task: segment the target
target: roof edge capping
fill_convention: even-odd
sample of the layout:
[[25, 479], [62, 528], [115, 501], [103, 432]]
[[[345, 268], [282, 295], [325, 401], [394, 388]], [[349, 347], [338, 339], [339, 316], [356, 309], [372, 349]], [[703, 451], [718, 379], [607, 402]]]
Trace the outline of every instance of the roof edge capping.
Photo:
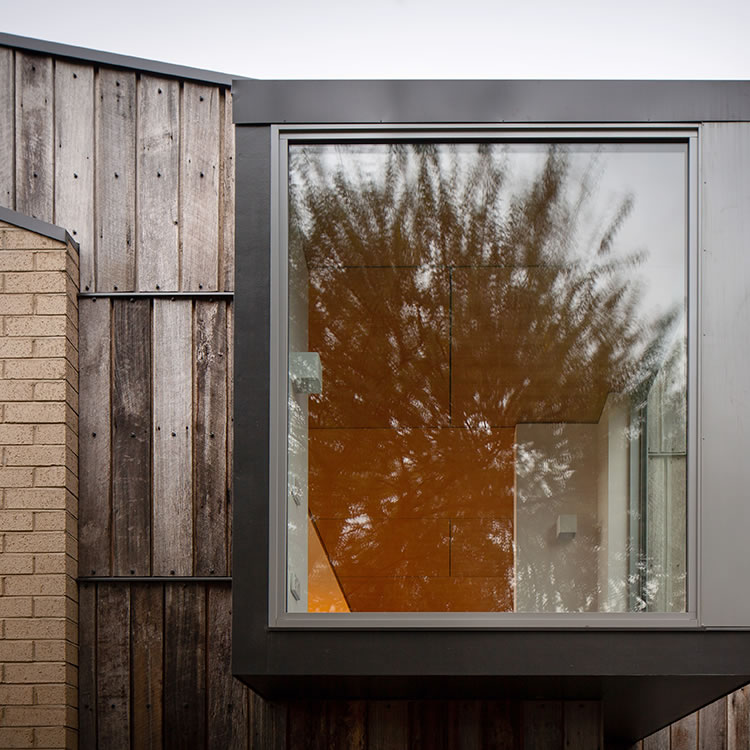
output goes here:
[[109, 52], [17, 35], [0, 32], [0, 46], [10, 47], [26, 51], [56, 56], [73, 60], [127, 69], [171, 77], [230, 87], [233, 80], [252, 80], [242, 76], [234, 75], [176, 64], [163, 62], [116, 53]]
[[57, 225], [49, 223], [5, 207], [0, 206], [0, 220], [7, 223], [22, 229], [36, 233], [51, 239], [71, 244], [77, 251], [81, 250], [78, 242], [74, 240], [67, 230]]

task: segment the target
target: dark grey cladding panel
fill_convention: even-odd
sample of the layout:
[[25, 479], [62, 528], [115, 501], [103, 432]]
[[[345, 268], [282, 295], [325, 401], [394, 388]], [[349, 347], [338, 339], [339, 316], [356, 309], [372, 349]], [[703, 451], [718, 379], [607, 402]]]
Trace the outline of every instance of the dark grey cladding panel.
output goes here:
[[233, 85], [234, 119], [237, 124], [312, 123], [539, 123], [686, 122], [750, 120], [750, 81], [569, 81], [539, 80], [517, 81], [469, 80], [378, 80], [346, 81], [316, 80], [302, 81], [234, 80]]

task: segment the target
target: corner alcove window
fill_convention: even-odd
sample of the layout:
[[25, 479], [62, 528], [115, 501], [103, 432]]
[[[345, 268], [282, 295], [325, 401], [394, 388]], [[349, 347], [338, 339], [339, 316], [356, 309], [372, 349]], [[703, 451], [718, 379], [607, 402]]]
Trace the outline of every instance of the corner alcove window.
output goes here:
[[383, 135], [359, 133], [344, 137], [293, 131], [279, 137], [279, 276], [277, 344], [275, 494], [279, 566], [277, 593], [281, 613], [335, 613], [342, 618], [367, 613], [681, 613], [689, 610], [688, 479], [688, 352], [689, 138], [683, 137], [583, 134], [556, 137], [522, 134]]

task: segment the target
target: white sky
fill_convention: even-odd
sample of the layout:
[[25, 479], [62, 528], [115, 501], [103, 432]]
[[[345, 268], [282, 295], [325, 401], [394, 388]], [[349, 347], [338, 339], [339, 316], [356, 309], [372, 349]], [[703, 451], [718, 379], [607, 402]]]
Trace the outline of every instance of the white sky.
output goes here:
[[643, 78], [750, 79], [750, 0], [513, 0], [270, 0], [129, 0], [125, 3], [101, 0], [0, 0], [0, 31], [258, 78]]

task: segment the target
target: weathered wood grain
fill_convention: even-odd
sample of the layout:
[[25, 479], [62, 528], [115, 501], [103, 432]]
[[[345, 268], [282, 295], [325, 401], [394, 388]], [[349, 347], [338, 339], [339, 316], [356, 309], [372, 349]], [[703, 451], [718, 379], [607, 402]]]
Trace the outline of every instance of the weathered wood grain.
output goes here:
[[138, 289], [146, 291], [161, 290], [177, 290], [179, 281], [178, 212], [179, 176], [180, 88], [178, 81], [142, 75], [138, 83], [137, 156], [137, 249]]
[[150, 557], [151, 535], [150, 502], [151, 426], [151, 309], [149, 300], [115, 300], [113, 304], [113, 331], [112, 460], [113, 548], [114, 552], [113, 575], [147, 575], [151, 574]]
[[408, 750], [408, 703], [404, 701], [392, 701], [377, 700], [368, 702], [368, 750]]
[[480, 750], [483, 746], [483, 703], [476, 700], [455, 700], [450, 702], [449, 711], [449, 719], [450, 731], [449, 736], [450, 747], [456, 750]]
[[309, 750], [323, 750], [328, 747], [328, 717], [327, 702], [322, 700], [294, 700], [287, 702], [288, 730], [288, 747], [305, 747]]
[[294, 746], [287, 743], [287, 732], [289, 711], [287, 702], [273, 702], [264, 700], [261, 696], [248, 690], [249, 710], [249, 750], [285, 750]]
[[221, 247], [220, 259], [221, 265], [221, 283], [224, 290], [234, 290], [235, 220], [235, 149], [234, 126], [232, 119], [232, 94], [230, 90], [224, 89], [222, 93], [221, 164], [220, 203], [220, 225]]
[[671, 750], [696, 750], [697, 746], [698, 728], [698, 713], [693, 713], [672, 724], [670, 728], [670, 734]]
[[196, 584], [172, 584], [165, 587], [164, 715], [163, 733], [164, 747], [179, 750], [190, 747], [201, 747], [205, 745], [206, 722], [206, 623], [205, 586]]
[[326, 706], [328, 714], [327, 739], [328, 747], [332, 749], [349, 750], [365, 750], [367, 743], [367, 702], [360, 700], [351, 701], [328, 701]]
[[109, 300], [93, 298], [79, 300], [80, 337], [79, 342], [79, 421], [79, 570], [81, 575], [94, 576], [106, 576], [111, 574], [112, 527], [111, 468], [110, 404], [111, 376], [111, 306]]
[[79, 742], [80, 748], [95, 748], [97, 733], [97, 691], [96, 670], [97, 628], [96, 583], [81, 583], [79, 587], [79, 623], [78, 706]]
[[16, 146], [15, 159], [16, 210], [48, 222], [54, 222], [53, 198], [54, 166], [53, 131], [54, 126], [53, 115], [54, 92], [53, 87], [53, 63], [50, 57], [16, 51], [15, 58], [15, 142]]
[[160, 750], [162, 746], [163, 657], [164, 599], [164, 587], [156, 585], [132, 585], [131, 592], [132, 628], [131, 633], [132, 667], [132, 724], [133, 746], [145, 750]]
[[214, 290], [218, 289], [219, 241], [220, 128], [220, 91], [218, 87], [207, 86], [186, 82], [184, 86], [183, 99], [181, 179], [181, 215], [180, 219], [182, 256], [181, 267], [181, 289], [186, 290]]
[[602, 750], [603, 744], [601, 713], [601, 704], [597, 701], [564, 701], [564, 748], [572, 750]]
[[15, 208], [14, 141], [15, 128], [14, 85], [15, 78], [14, 67], [15, 63], [13, 50], [6, 47], [0, 47], [0, 205], [11, 209]]
[[207, 586], [207, 614], [208, 654], [207, 667], [208, 725], [208, 746], [238, 750], [246, 748], [248, 744], [248, 713], [247, 690], [242, 683], [233, 678], [231, 662], [231, 588], [226, 585]]
[[482, 718], [483, 748], [500, 747], [515, 750], [520, 747], [521, 736], [521, 705], [517, 702], [505, 700], [501, 701], [487, 701], [483, 703]]
[[702, 708], [698, 713], [698, 750], [726, 750], [727, 736], [727, 698], [725, 697]]
[[135, 206], [136, 186], [135, 182], [136, 84], [135, 74], [130, 72], [101, 68], [96, 76], [96, 216], [95, 221], [97, 246], [96, 251], [97, 291], [132, 291], [135, 285]]
[[234, 434], [233, 425], [234, 403], [234, 312], [232, 304], [227, 304], [227, 357], [228, 379], [227, 385], [228, 413], [227, 455], [226, 459], [227, 471], [226, 497], [227, 501], [227, 562], [228, 574], [231, 575], [232, 569], [232, 526], [233, 514], [232, 510], [233, 502], [233, 440]]
[[522, 709], [522, 733], [524, 750], [557, 750], [563, 747], [563, 703], [559, 701], [524, 701]]
[[450, 726], [448, 719], [448, 702], [442, 701], [425, 700], [410, 702], [409, 707], [409, 747], [414, 749], [427, 750], [439, 750], [443, 748], [448, 750], [450, 746], [449, 733]]
[[228, 575], [227, 534], [227, 338], [226, 302], [197, 301], [195, 307], [195, 424], [194, 447], [195, 477], [194, 497], [195, 511], [195, 575]]
[[56, 61], [55, 66], [55, 153], [54, 208], [55, 223], [65, 228], [80, 245], [80, 289], [85, 292], [94, 289], [94, 71], [92, 66]]
[[750, 686], [747, 686], [729, 695], [727, 699], [727, 750], [747, 750], [750, 746]]
[[192, 300], [155, 299], [154, 303], [153, 434], [154, 458], [153, 501], [153, 575], [191, 575], [193, 571], [192, 447]]
[[114, 750], [130, 750], [130, 588], [126, 586], [99, 584], [97, 594], [97, 726], [98, 747]]
[[643, 740], [643, 750], [670, 750], [670, 728], [666, 727], [644, 739]]

